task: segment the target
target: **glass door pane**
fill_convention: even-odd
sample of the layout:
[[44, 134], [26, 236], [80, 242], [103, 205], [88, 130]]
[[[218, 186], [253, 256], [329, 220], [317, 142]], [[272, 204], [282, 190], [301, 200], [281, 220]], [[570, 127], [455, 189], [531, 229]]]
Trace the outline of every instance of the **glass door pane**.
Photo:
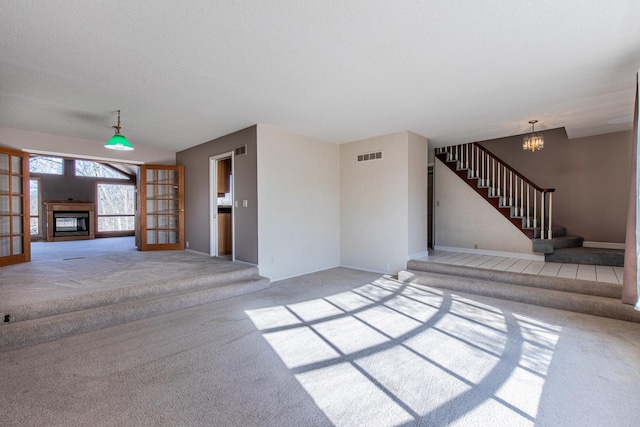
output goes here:
[[140, 186], [142, 190], [141, 199], [141, 250], [184, 249], [183, 174], [183, 166], [158, 166], [146, 165], [141, 168], [141, 181]]
[[24, 262], [30, 261], [30, 245], [28, 224], [29, 222], [27, 216], [29, 211], [28, 202], [29, 198], [27, 185], [28, 181], [27, 154], [7, 149], [0, 149], [0, 266]]

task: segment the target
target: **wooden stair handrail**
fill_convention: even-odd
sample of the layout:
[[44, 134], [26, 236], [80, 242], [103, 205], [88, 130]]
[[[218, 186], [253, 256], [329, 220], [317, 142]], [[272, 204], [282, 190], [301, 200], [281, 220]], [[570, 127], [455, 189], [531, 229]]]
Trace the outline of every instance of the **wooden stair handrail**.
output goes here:
[[555, 192], [555, 188], [551, 188], [545, 189], [540, 187], [527, 178], [506, 162], [501, 159], [487, 149], [476, 142], [473, 143], [473, 145], [477, 147], [482, 151], [486, 153], [488, 156], [493, 158], [499, 162], [510, 170], [524, 181], [530, 185], [535, 189], [543, 193], [551, 193]]

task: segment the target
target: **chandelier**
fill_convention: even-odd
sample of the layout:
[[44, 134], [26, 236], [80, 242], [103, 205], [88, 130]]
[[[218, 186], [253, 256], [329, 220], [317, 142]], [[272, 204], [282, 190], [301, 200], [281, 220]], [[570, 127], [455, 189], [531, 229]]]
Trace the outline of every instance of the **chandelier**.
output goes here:
[[535, 125], [539, 120], [532, 120], [528, 122], [532, 125], [532, 133], [524, 136], [523, 141], [522, 149], [528, 151], [535, 152], [536, 150], [540, 150], [544, 148], [544, 136], [541, 134], [536, 134], [534, 129]]

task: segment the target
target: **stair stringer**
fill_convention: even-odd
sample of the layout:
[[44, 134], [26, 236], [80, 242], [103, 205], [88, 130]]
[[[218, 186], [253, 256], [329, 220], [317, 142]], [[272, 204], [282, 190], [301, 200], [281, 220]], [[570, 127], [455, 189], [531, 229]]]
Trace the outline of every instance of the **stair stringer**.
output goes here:
[[514, 253], [539, 256], [532, 251], [531, 239], [527, 236], [476, 191], [441, 161], [435, 163], [434, 171], [435, 211], [435, 241], [436, 249], [440, 247], [461, 248]]

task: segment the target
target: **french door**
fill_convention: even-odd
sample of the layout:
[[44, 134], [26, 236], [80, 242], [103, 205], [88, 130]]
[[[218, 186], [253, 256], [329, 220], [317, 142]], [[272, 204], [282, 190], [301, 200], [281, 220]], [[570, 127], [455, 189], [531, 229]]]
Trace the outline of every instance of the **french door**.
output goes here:
[[0, 147], [0, 267], [30, 261], [30, 227], [29, 204], [29, 177], [28, 154]]
[[140, 167], [138, 188], [140, 197], [138, 206], [139, 212], [138, 249], [142, 251], [153, 250], [184, 250], [184, 166], [144, 165]]

